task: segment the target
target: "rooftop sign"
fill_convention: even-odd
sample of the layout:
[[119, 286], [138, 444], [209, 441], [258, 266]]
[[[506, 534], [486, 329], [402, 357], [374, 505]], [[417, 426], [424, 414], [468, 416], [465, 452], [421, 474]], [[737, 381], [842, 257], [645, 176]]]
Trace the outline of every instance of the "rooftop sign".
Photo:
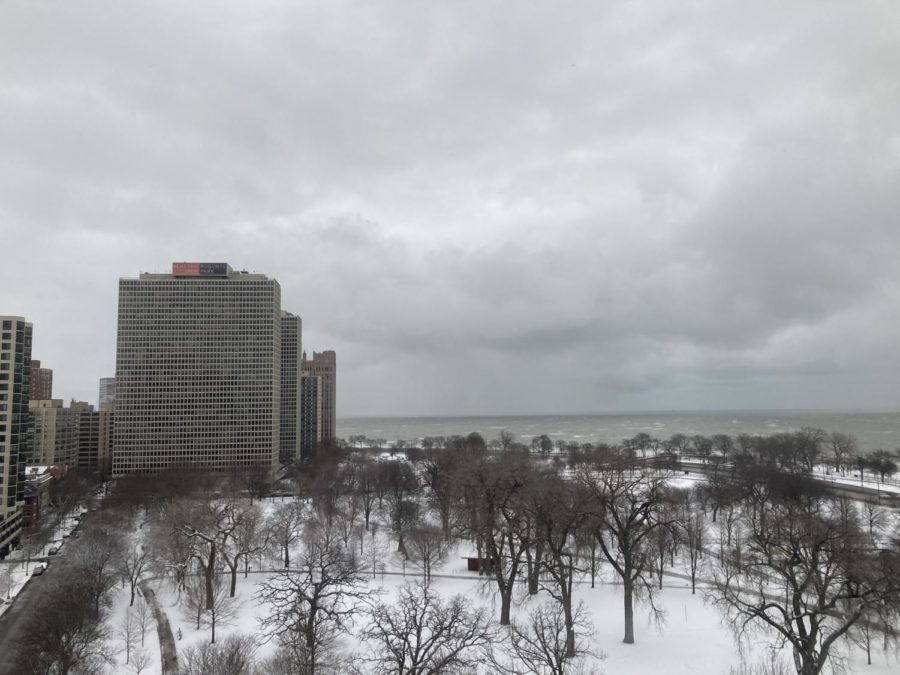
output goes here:
[[194, 276], [227, 276], [229, 272], [229, 266], [225, 263], [193, 262], [173, 262], [172, 267], [172, 272], [173, 276], [187, 277]]

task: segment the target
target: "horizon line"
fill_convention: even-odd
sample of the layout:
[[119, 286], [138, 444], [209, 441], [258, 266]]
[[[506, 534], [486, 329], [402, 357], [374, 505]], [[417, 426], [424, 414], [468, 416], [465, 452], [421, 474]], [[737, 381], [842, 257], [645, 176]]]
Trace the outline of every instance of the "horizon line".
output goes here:
[[509, 417], [591, 417], [637, 415], [710, 414], [733, 414], [738, 413], [749, 414], [826, 414], [830, 413], [873, 414], [900, 414], [900, 408], [832, 408], [796, 408], [686, 409], [630, 410], [613, 410], [596, 412], [548, 413], [511, 413], [489, 414], [469, 414], [379, 415], [354, 415], [337, 417], [337, 421], [346, 420], [394, 419], [485, 419]]

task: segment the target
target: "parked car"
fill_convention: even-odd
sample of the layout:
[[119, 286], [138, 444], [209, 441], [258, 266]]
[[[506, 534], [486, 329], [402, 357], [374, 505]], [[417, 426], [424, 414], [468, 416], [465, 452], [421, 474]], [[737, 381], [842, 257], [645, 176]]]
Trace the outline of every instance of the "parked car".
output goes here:
[[48, 551], [48, 555], [55, 555], [59, 553], [59, 547], [51, 547]]
[[32, 576], [39, 576], [43, 574], [46, 568], [42, 565], [38, 565], [33, 569], [32, 574]]

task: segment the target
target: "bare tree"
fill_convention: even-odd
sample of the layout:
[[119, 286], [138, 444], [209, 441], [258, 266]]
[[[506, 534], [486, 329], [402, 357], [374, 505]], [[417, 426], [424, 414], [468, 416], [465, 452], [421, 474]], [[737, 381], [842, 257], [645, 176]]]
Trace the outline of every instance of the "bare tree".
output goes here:
[[101, 675], [112, 660], [107, 644], [109, 632], [102, 618], [93, 612], [93, 599], [89, 589], [82, 583], [58, 585], [42, 597], [29, 619], [24, 625], [15, 651], [11, 657], [13, 672], [61, 675]]
[[440, 520], [442, 530], [447, 538], [451, 537], [452, 516], [459, 499], [458, 486], [458, 475], [460, 471], [460, 454], [450, 450], [440, 449], [434, 451], [424, 466], [425, 483], [429, 489], [428, 500], [431, 506], [437, 513]]
[[594, 672], [586, 662], [589, 655], [602, 660], [606, 655], [592, 651], [585, 640], [592, 630], [585, 606], [581, 603], [575, 608], [574, 615], [575, 635], [575, 656], [570, 656], [567, 621], [560, 603], [546, 603], [533, 608], [529, 613], [526, 622], [514, 622], [510, 628], [510, 640], [499, 655], [491, 650], [489, 657], [493, 672], [505, 675], [581, 675]]
[[251, 635], [232, 634], [217, 643], [202, 643], [189, 646], [181, 651], [181, 675], [252, 675], [255, 671], [255, 662], [254, 657], [257, 647], [255, 640]]
[[602, 554], [599, 544], [599, 538], [603, 536], [604, 528], [603, 520], [596, 513], [588, 511], [584, 515], [577, 530], [575, 541], [579, 558], [587, 558], [588, 570], [591, 577], [591, 588], [594, 588]]
[[266, 547], [266, 532], [263, 527], [261, 511], [258, 505], [241, 503], [234, 503], [232, 508], [226, 511], [225, 525], [228, 535], [222, 537], [221, 555], [223, 561], [231, 573], [229, 594], [233, 598], [236, 592], [237, 575], [241, 561], [246, 560]]
[[386, 567], [385, 561], [388, 557], [390, 553], [389, 547], [384, 538], [378, 536], [378, 529], [377, 524], [373, 524], [369, 531], [368, 538], [364, 538], [361, 542], [361, 555], [360, 562], [367, 570], [371, 570], [372, 579], [376, 578], [378, 572], [384, 572]]
[[37, 530], [31, 533], [24, 534], [21, 538], [22, 550], [22, 555], [24, 559], [26, 575], [29, 571], [29, 567], [31, 559], [41, 554], [46, 547], [53, 539], [53, 530], [42, 523]]
[[145, 647], [145, 640], [146, 634], [155, 620], [150, 605], [144, 600], [143, 596], [139, 596], [135, 608], [139, 628], [141, 637], [141, 647]]
[[73, 574], [88, 591], [94, 614], [99, 617], [101, 607], [107, 600], [109, 591], [114, 587], [119, 578], [114, 565], [120, 554], [121, 546], [120, 535], [115, 526], [102, 522], [97, 522], [85, 528], [83, 536], [71, 544], [71, 548], [68, 556]]
[[880, 533], [875, 530], [879, 531], [888, 524], [888, 515], [882, 507], [873, 502], [863, 502], [863, 509], [869, 536], [876, 537]]
[[856, 455], [858, 451], [855, 437], [837, 432], [828, 435], [827, 442], [831, 451], [832, 459], [834, 463], [835, 471], [843, 475], [846, 473], [846, 469], [852, 457]]
[[546, 553], [543, 560], [542, 568], [545, 573], [542, 588], [557, 601], [562, 609], [566, 634], [566, 649], [569, 658], [574, 658], [576, 653], [575, 618], [573, 603], [573, 585], [576, 565], [575, 537], [586, 514], [587, 494], [581, 486], [556, 476], [545, 476], [536, 486], [534, 492], [541, 496], [531, 501], [537, 521], [540, 525], [538, 536], [543, 540]]
[[420, 487], [418, 479], [413, 469], [407, 462], [397, 460], [379, 463], [381, 473], [380, 478], [387, 490], [387, 502], [388, 516], [392, 529], [398, 538], [398, 550], [405, 554], [405, 532], [419, 520], [419, 503], [412, 498], [418, 494]]
[[63, 478], [52, 480], [49, 487], [49, 501], [52, 508], [55, 524], [58, 526], [76, 510], [79, 506], [93, 491], [93, 484], [88, 475], [75, 469], [69, 469]]
[[677, 531], [684, 545], [684, 553], [691, 579], [692, 594], [696, 594], [696, 584], [697, 574], [702, 561], [703, 549], [706, 533], [706, 520], [703, 511], [699, 509], [690, 509], [682, 514], [677, 523]]
[[650, 557], [652, 561], [653, 572], [657, 577], [659, 591], [663, 590], [663, 580], [667, 561], [674, 566], [674, 559], [679, 547], [679, 542], [676, 524], [677, 518], [677, 506], [676, 501], [682, 500], [683, 496], [680, 492], [667, 489], [656, 511], [656, 519], [659, 524], [653, 530], [649, 537]]
[[368, 622], [359, 634], [361, 638], [369, 642], [370, 655], [366, 661], [375, 665], [377, 672], [391, 672], [420, 675], [460, 672], [474, 672], [482, 649], [492, 642], [495, 636], [489, 625], [489, 619], [485, 608], [469, 609], [467, 600], [459, 595], [443, 602], [427, 581], [401, 587], [397, 604], [377, 603], [370, 612]]
[[599, 471], [587, 471], [582, 474], [582, 482], [593, 498], [595, 513], [603, 519], [607, 531], [612, 541], [608, 544], [605, 537], [599, 537], [599, 543], [604, 555], [623, 583], [625, 636], [623, 641], [627, 644], [634, 643], [634, 616], [633, 605], [636, 590], [645, 590], [651, 605], [651, 610], [660, 618], [652, 599], [652, 587], [644, 577], [649, 561], [647, 546], [648, 538], [656, 528], [667, 525], [659, 516], [658, 509], [663, 497], [661, 480], [646, 476], [622, 464], [602, 467]]
[[126, 657], [125, 661], [126, 665], [130, 663], [132, 651], [136, 649], [139, 637], [138, 634], [140, 630], [135, 609], [130, 606], [126, 609], [124, 618], [122, 622], [116, 629], [116, 635], [121, 639]]
[[461, 481], [462, 498], [460, 520], [464, 525], [464, 530], [477, 544], [479, 561], [487, 563], [481, 571], [488, 573], [497, 587], [501, 602], [500, 623], [507, 626], [510, 622], [512, 598], [529, 540], [524, 536], [525, 511], [522, 492], [532, 479], [533, 467], [527, 458], [514, 459], [508, 456], [498, 456], [500, 458], [480, 460], [470, 466]]
[[339, 633], [353, 623], [353, 617], [362, 602], [373, 599], [377, 593], [367, 587], [360, 562], [350, 547], [344, 547], [335, 533], [311, 523], [307, 528], [304, 538], [305, 549], [297, 571], [281, 572], [259, 583], [256, 599], [268, 607], [269, 613], [260, 622], [264, 640], [278, 639], [281, 646], [291, 650], [295, 658], [311, 675], [334, 668], [332, 649]]
[[861, 529], [836, 515], [833, 507], [822, 499], [801, 495], [797, 497], [770, 501], [762, 507], [750, 511], [747, 550], [742, 566], [730, 565], [718, 573], [712, 596], [740, 639], [753, 630], [771, 631], [792, 648], [796, 672], [800, 675], [818, 675], [826, 665], [836, 640], [847, 633], [869, 610], [897, 598], [896, 554], [877, 551]]
[[359, 518], [361, 506], [359, 498], [355, 495], [351, 494], [349, 497], [342, 500], [335, 512], [334, 525], [337, 529], [345, 546], [348, 545]]
[[143, 649], [136, 649], [132, 658], [132, 669], [135, 675], [141, 675], [144, 671], [149, 669], [153, 662], [153, 659], [147, 651]]
[[452, 547], [452, 542], [446, 539], [440, 527], [426, 525], [411, 530], [408, 536], [408, 549], [410, 557], [414, 564], [422, 569], [425, 581], [430, 583], [433, 566], [440, 564], [446, 560]]
[[300, 500], [293, 500], [278, 505], [274, 510], [268, 524], [270, 543], [277, 548], [285, 569], [290, 568], [290, 557], [291, 549], [302, 536], [305, 513], [305, 505]]
[[167, 510], [167, 520], [170, 524], [172, 536], [183, 540], [189, 560], [194, 560], [199, 565], [204, 577], [206, 594], [206, 609], [212, 609], [214, 590], [214, 579], [220, 559], [240, 524], [240, 519], [235, 516], [235, 512], [238, 507], [233, 499], [216, 498], [196, 499], [187, 498], [172, 502]]
[[10, 564], [0, 564], [0, 595], [5, 595], [8, 601], [11, 596], [11, 591], [14, 585], [12, 577], [14, 570], [14, 565]]
[[818, 462], [822, 454], [822, 449], [827, 437], [826, 433], [822, 429], [810, 427], [803, 427], [794, 434], [797, 451], [798, 460], [802, 467], [810, 474]]
[[205, 581], [201, 578], [194, 578], [187, 584], [188, 591], [185, 595], [186, 610], [191, 619], [196, 619], [198, 629], [202, 626], [210, 628], [210, 643], [216, 643], [216, 628], [227, 625], [236, 617], [239, 610], [239, 606], [233, 597], [229, 595], [227, 587], [223, 584], [220, 576], [216, 575], [213, 580], [213, 602], [211, 608], [206, 605]]
[[183, 535], [174, 525], [175, 515], [168, 513], [161, 519], [154, 522], [147, 535], [148, 547], [151, 556], [148, 565], [148, 570], [155, 576], [170, 579], [179, 592], [184, 591], [187, 575], [195, 561], [194, 557], [196, 548], [194, 539]]
[[200, 631], [203, 611], [206, 609], [206, 590], [205, 581], [202, 576], [191, 575], [186, 578], [182, 596], [186, 617], [195, 623], [196, 630]]
[[363, 511], [366, 529], [369, 529], [371, 514], [375, 505], [379, 470], [374, 462], [366, 457], [361, 456], [353, 460], [356, 464], [353, 474], [354, 480], [353, 489], [358, 498]]
[[123, 583], [128, 583], [130, 590], [130, 601], [129, 606], [133, 606], [135, 601], [135, 593], [142, 574], [149, 561], [149, 552], [147, 548], [140, 544], [129, 543], [123, 546], [119, 549], [116, 561], [116, 566]]

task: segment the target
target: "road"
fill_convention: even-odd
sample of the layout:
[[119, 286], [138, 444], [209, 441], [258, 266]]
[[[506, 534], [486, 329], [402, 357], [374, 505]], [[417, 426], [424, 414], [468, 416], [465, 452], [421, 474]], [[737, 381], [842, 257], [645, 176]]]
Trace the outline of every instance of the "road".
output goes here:
[[[0, 654], [11, 656], [16, 653], [15, 645], [34, 608], [54, 584], [54, 581], [63, 578], [66, 573], [64, 561], [60, 556], [54, 556], [53, 560], [41, 576], [30, 578], [14, 599], [13, 603], [0, 618]], [[0, 675], [20, 675], [10, 669], [10, 658], [5, 658], [0, 661]]]
[[[811, 475], [810, 478], [816, 482], [826, 487], [836, 495], [896, 508], [900, 506], [900, 499], [893, 493], [871, 487], [856, 485], [852, 483], [835, 481], [823, 476]], [[716, 472], [720, 475], [727, 475], [730, 467], [724, 466], [715, 467], [701, 462], [687, 461], [681, 460], [678, 465], [678, 469], [706, 475], [712, 475]]]

